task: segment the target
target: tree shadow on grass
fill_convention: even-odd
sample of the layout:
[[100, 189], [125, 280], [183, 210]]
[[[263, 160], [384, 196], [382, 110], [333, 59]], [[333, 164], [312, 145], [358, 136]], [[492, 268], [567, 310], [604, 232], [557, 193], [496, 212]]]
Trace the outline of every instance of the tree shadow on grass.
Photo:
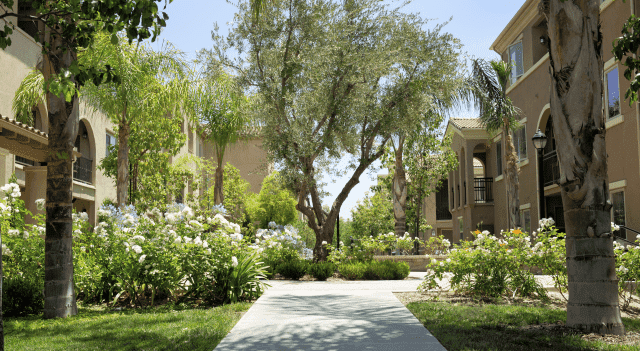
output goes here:
[[236, 307], [227, 307], [221, 311], [188, 310], [179, 312], [150, 310], [117, 312], [81, 311], [79, 315], [64, 319], [43, 321], [40, 317], [35, 316], [7, 321], [5, 331], [7, 349], [18, 350], [177, 350], [212, 350], [225, 336], [240, 317], [235, 311]]

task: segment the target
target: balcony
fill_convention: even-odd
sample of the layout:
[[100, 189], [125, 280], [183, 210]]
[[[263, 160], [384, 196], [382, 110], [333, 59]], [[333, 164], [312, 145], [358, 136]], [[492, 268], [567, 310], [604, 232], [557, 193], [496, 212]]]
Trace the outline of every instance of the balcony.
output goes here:
[[559, 165], [557, 157], [557, 153], [555, 150], [548, 153], [543, 156], [543, 179], [545, 187], [558, 183], [560, 178], [560, 172]]
[[82, 157], [78, 157], [75, 162], [73, 166], [73, 178], [78, 181], [84, 182], [92, 185], [92, 160]]
[[452, 219], [452, 215], [447, 207], [448, 206], [443, 207], [437, 206], [436, 209], [436, 220], [450, 220]]
[[486, 177], [484, 178], [474, 178], [474, 196], [476, 204], [481, 203], [493, 203], [492, 187], [493, 183], [493, 177]]

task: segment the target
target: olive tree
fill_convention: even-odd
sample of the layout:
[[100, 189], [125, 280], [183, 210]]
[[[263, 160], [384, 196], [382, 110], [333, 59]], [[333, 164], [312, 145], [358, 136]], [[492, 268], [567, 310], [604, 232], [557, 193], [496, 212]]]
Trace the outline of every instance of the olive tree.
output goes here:
[[[459, 67], [460, 43], [437, 24], [426, 31], [427, 21], [414, 14], [407, 14], [375, 0], [330, 1], [282, 0], [265, 7], [259, 19], [253, 22], [249, 4], [245, 1], [239, 2], [239, 12], [227, 40], [215, 34], [217, 58], [224, 66], [235, 69], [241, 82], [261, 99], [259, 115], [262, 119], [263, 145], [297, 196], [296, 208], [306, 216], [308, 225], [316, 234], [314, 253], [316, 260], [325, 260], [326, 250], [321, 250], [323, 241], [332, 242], [334, 227], [342, 205], [365, 170], [384, 153], [385, 146], [393, 134], [419, 125], [433, 101], [433, 92], [426, 91], [425, 87], [438, 86], [437, 82], [455, 78]], [[348, 174], [348, 180], [327, 212], [322, 207], [322, 188], [318, 178], [323, 174]], [[235, 49], [243, 55], [233, 59], [227, 56], [228, 49]], [[346, 167], [337, 162], [345, 155], [350, 158]]]

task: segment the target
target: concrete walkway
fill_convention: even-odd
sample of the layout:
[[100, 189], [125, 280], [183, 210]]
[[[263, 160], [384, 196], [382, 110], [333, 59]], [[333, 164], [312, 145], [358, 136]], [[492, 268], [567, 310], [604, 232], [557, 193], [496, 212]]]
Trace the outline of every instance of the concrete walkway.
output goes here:
[[286, 350], [343, 351], [371, 350], [430, 351], [447, 351], [391, 292], [415, 291], [425, 273], [412, 273], [408, 279], [401, 281], [316, 282], [282, 281], [270, 281], [271, 287], [254, 304], [216, 348], [216, 351], [246, 350], [259, 351]]

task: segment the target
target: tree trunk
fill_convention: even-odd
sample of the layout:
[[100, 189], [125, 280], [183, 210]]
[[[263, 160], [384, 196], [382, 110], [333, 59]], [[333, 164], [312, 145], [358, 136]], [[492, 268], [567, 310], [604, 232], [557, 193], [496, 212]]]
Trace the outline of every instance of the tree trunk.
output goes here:
[[[47, 93], [49, 126], [49, 147], [50, 153], [47, 158], [46, 222], [45, 251], [45, 291], [44, 314], [45, 319], [68, 316], [77, 314], [76, 296], [74, 290], [73, 275], [72, 204], [73, 196], [72, 187], [74, 142], [78, 133], [79, 119], [78, 97], [76, 93], [71, 102], [66, 102], [62, 95], [58, 96]], [[67, 52], [48, 55], [44, 55], [43, 75], [46, 81], [64, 68], [68, 68], [74, 59], [71, 53]], [[51, 46], [57, 45], [54, 41]]]
[[217, 205], [222, 204], [224, 200], [223, 188], [224, 172], [221, 162], [219, 162], [216, 168], [215, 174], [214, 193], [214, 204]]
[[406, 201], [407, 197], [406, 174], [404, 168], [402, 156], [404, 141], [404, 137], [399, 137], [399, 145], [395, 152], [395, 164], [393, 184], [393, 206], [395, 222], [395, 236], [400, 237], [406, 233]]
[[601, 37], [599, 25], [600, 0], [574, 1], [547, 0], [542, 6], [547, 16], [550, 41], [551, 111], [561, 174], [560, 182], [567, 236], [566, 241], [569, 298], [567, 306], [567, 325], [580, 328], [588, 332], [623, 335], [625, 330], [620, 317], [618, 301], [618, 281], [615, 271], [615, 258], [610, 223], [611, 204], [609, 200], [605, 130], [602, 101], [603, 85], [603, 65], [601, 53]]
[[521, 227], [519, 212], [520, 203], [519, 200], [519, 174], [518, 159], [510, 132], [508, 122], [503, 130], [503, 135], [505, 135], [505, 153], [506, 169], [505, 171], [507, 187], [507, 197], [509, 201], [508, 211], [509, 215], [509, 229]]
[[118, 136], [117, 174], [117, 198], [118, 206], [121, 208], [125, 206], [128, 199], [129, 173], [129, 149], [128, 142], [130, 134], [130, 126], [124, 120], [126, 113], [126, 107], [123, 115], [123, 119], [119, 125]]

